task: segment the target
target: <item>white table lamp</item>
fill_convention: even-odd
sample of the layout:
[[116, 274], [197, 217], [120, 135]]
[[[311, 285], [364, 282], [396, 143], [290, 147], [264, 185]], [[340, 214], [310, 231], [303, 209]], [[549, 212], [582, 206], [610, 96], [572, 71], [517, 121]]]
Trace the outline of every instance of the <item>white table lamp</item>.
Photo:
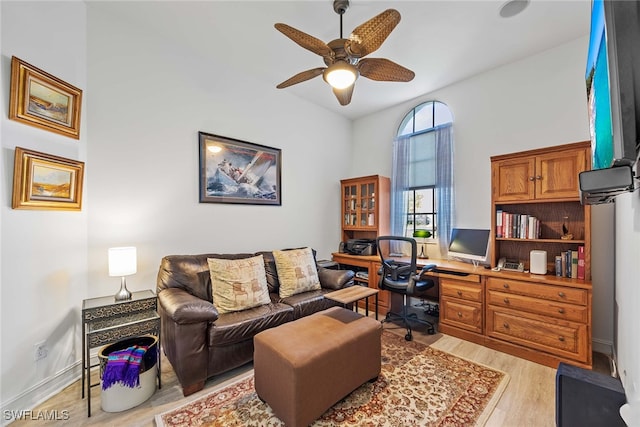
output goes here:
[[126, 281], [125, 276], [132, 275], [137, 272], [137, 256], [136, 247], [117, 247], [115, 248], [109, 248], [108, 251], [109, 276], [115, 277], [120, 276], [121, 278], [121, 287], [119, 291], [115, 296], [115, 301], [122, 301], [131, 299], [131, 292], [126, 287]]

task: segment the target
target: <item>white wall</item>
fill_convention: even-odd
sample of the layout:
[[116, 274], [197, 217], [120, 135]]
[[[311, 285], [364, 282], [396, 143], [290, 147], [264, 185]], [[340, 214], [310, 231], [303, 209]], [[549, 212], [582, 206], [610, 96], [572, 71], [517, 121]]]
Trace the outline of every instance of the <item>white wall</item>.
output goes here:
[[[111, 16], [89, 4], [88, 26], [90, 97], [88, 101], [90, 130], [88, 185], [92, 191], [89, 215], [89, 279], [95, 296], [117, 291], [117, 280], [107, 278], [107, 247], [122, 245], [138, 246], [138, 273], [127, 280], [131, 290], [154, 288], [161, 257], [168, 254], [254, 251], [309, 245], [318, 250], [318, 256], [326, 258], [337, 249], [340, 238], [340, 181], [347, 173], [351, 123], [343, 118], [255, 80], [221, 58], [193, 53], [158, 34], [145, 31], [138, 23], [128, 23], [125, 16]], [[282, 206], [260, 206], [198, 203], [198, 197], [198, 130], [282, 149]], [[228, 44], [229, 40], [211, 39], [212, 43]]]
[[[631, 406], [629, 412], [636, 412], [624, 419], [629, 426], [640, 425], [640, 339], [640, 289], [639, 284], [640, 266], [640, 193], [637, 189], [635, 193], [628, 193], [616, 197], [615, 204], [615, 253], [615, 270], [616, 294], [615, 301], [618, 307], [617, 354], [619, 373], [624, 385], [627, 400]], [[636, 180], [636, 188], [640, 184]]]
[[[454, 177], [456, 189], [456, 223], [457, 227], [490, 228], [490, 156], [567, 143], [588, 140], [589, 134], [586, 95], [584, 77], [588, 39], [585, 37], [520, 61], [503, 66], [358, 120], [354, 122], [353, 137], [353, 163], [351, 169], [354, 176], [378, 173], [391, 176], [391, 143], [401, 121], [410, 109], [424, 101], [437, 100], [448, 105], [454, 116]], [[594, 349], [610, 353], [613, 340], [613, 314], [612, 310], [613, 276], [612, 210], [594, 209], [592, 222], [593, 242], [592, 252], [593, 314], [593, 333]]]
[[[0, 364], [2, 409], [23, 409], [57, 391], [65, 381], [79, 373], [80, 303], [88, 294], [87, 273], [87, 209], [66, 212], [17, 210], [11, 209], [14, 150], [17, 146], [82, 161], [86, 161], [87, 129], [86, 102], [82, 107], [80, 141], [8, 120], [11, 55], [15, 56], [80, 88], [87, 88], [86, 61], [86, 12], [84, 2], [3, 2], [1, 6], [1, 80], [2, 84], [1, 131], [1, 181], [2, 204], [0, 208], [2, 257], [1, 266], [0, 306], [1, 341]], [[49, 351], [46, 359], [35, 363], [33, 344], [45, 340]], [[90, 190], [85, 188], [85, 202]]]
[[[2, 215], [1, 358], [0, 399], [3, 410], [28, 409], [78, 377], [81, 354], [80, 310], [83, 298], [116, 294], [120, 279], [107, 277], [107, 248], [130, 244], [138, 247], [138, 273], [127, 280], [130, 290], [154, 289], [161, 256], [182, 253], [255, 251], [307, 245], [317, 248], [319, 257], [326, 258], [337, 249], [340, 236], [340, 179], [348, 175], [351, 122], [229, 68], [222, 58], [202, 58], [125, 18], [100, 12], [98, 4], [81, 2], [2, 2], [2, 197]], [[282, 206], [198, 204], [198, 131], [214, 133], [282, 149]], [[11, 54], [17, 56], [85, 90], [80, 142], [7, 120]], [[13, 150], [15, 145], [86, 161], [84, 202], [82, 212], [23, 211], [11, 209]], [[33, 344], [46, 339], [50, 356], [36, 364], [33, 360]]]

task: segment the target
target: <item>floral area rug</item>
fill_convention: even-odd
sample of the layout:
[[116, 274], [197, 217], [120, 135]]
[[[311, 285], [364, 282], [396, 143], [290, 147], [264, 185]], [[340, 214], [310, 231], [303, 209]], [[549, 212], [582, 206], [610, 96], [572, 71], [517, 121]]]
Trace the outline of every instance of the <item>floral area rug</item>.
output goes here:
[[[406, 342], [403, 337], [384, 330], [382, 337], [382, 371], [376, 382], [366, 383], [329, 409], [314, 423], [313, 427], [332, 426], [480, 426], [485, 424], [508, 382], [508, 374], [477, 364], [416, 342]], [[216, 426], [285, 426], [275, 415], [268, 405], [260, 400], [254, 390], [253, 370], [238, 378], [234, 382], [180, 407], [156, 416], [157, 427]]]

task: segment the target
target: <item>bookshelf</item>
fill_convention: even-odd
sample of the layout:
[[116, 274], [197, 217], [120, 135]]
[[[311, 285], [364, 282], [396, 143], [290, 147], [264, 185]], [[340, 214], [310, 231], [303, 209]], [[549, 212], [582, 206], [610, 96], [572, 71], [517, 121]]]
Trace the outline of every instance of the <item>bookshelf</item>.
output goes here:
[[[578, 173], [587, 169], [590, 156], [590, 142], [586, 141], [572, 144], [491, 157], [492, 177], [492, 230], [491, 261], [494, 268], [502, 257], [512, 260], [517, 260], [525, 264], [525, 269], [529, 268], [529, 255], [531, 250], [543, 250], [547, 252], [547, 274], [555, 274], [555, 256], [567, 251], [577, 251], [580, 246], [584, 247], [584, 272], [585, 280], [591, 280], [590, 259], [591, 247], [590, 226], [590, 206], [581, 206], [578, 187]], [[532, 234], [527, 233], [522, 237], [512, 229], [512, 233], [506, 233], [505, 222], [506, 214], [515, 216], [536, 218], [539, 225], [536, 233]], [[563, 223], [573, 237], [564, 240]], [[499, 213], [502, 213], [502, 232], [500, 232], [500, 224]]]

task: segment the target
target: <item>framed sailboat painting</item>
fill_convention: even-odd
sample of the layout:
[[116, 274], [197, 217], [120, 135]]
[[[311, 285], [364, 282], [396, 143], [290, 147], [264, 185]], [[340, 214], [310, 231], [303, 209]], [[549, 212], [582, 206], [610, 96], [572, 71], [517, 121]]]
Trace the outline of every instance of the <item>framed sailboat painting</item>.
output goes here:
[[199, 132], [200, 160], [200, 172], [199, 199], [200, 203], [222, 203], [272, 205], [281, 205], [281, 150], [279, 149], [203, 132]]

